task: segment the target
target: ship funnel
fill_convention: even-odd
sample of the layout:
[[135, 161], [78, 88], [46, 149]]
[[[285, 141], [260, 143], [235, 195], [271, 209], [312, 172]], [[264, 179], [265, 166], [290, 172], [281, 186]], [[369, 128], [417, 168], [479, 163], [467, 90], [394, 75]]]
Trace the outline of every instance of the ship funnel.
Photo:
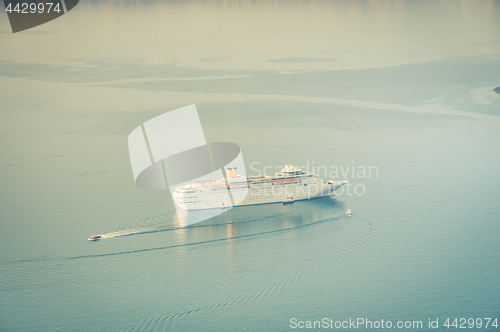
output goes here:
[[232, 171], [232, 175], [234, 179], [235, 178], [238, 176], [237, 171], [237, 167], [234, 167]]
[[232, 168], [227, 168], [226, 171], [227, 178], [230, 179], [233, 177], [233, 172]]

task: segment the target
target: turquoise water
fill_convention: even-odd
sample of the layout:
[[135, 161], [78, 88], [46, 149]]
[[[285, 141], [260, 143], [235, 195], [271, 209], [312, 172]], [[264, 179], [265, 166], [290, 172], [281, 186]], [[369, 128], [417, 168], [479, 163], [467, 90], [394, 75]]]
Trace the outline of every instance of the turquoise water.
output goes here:
[[[446, 318], [500, 317], [499, 240], [500, 97], [490, 90], [500, 84], [499, 2], [495, 1], [419, 2], [238, 2], [153, 3], [152, 4], [83, 2], [68, 15], [26, 33], [10, 34], [6, 15], [0, 15], [0, 135], [0, 267], [0, 330], [275, 331], [290, 330], [290, 319], [307, 320], [365, 318], [370, 320], [421, 321], [426, 332], [428, 319], [439, 319], [441, 329]], [[249, 175], [284, 164], [313, 165], [322, 178], [336, 180], [331, 167], [377, 167], [370, 177], [339, 173], [339, 177], [364, 186], [364, 193], [323, 198], [286, 205], [274, 204], [236, 208], [202, 223], [181, 229], [168, 191], [143, 190], [134, 184], [128, 156], [127, 136], [135, 127], [154, 116], [195, 102], [208, 141], [229, 141], [241, 146]], [[96, 242], [86, 241], [91, 234], [104, 234], [109, 238]], [[344, 214], [348, 208], [354, 213], [351, 219]]]

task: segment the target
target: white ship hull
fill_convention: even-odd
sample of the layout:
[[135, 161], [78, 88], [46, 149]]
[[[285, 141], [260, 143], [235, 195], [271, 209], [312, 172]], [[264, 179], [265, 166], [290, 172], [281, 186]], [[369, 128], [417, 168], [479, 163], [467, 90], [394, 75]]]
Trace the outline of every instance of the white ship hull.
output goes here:
[[[327, 196], [333, 196], [335, 190], [341, 187], [343, 184], [318, 186], [314, 188], [308, 188], [296, 186], [295, 188], [253, 188], [248, 190], [231, 190], [234, 201], [241, 201], [234, 206], [242, 206], [262, 204], [273, 203], [280, 203], [291, 197], [294, 201], [310, 199]], [[182, 210], [196, 210], [227, 207], [232, 207], [231, 200], [228, 195], [209, 192], [207, 193], [201, 193], [197, 195], [195, 200], [188, 202], [184, 202], [176, 201], [176, 203]]]
[[193, 184], [177, 188], [173, 195], [174, 201], [179, 208], [187, 211], [252, 205], [272, 203], [280, 203], [288, 199], [296, 201], [334, 195], [336, 190], [346, 183], [346, 181], [330, 181], [326, 182], [311, 174], [306, 173], [295, 167], [288, 166], [280, 173], [266, 176], [248, 177], [236, 176], [232, 178]]

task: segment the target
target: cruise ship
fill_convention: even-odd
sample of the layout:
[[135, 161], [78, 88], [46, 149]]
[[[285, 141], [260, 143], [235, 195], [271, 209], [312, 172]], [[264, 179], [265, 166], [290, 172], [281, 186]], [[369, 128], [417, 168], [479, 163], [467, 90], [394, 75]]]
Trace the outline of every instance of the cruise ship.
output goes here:
[[226, 177], [217, 180], [197, 182], [187, 185], [177, 187], [172, 195], [177, 206], [184, 210], [197, 210], [261, 204], [272, 203], [278, 203], [302, 200], [334, 195], [336, 190], [348, 182], [346, 181], [324, 181], [316, 175], [308, 173], [296, 166], [286, 165], [281, 172], [271, 175], [249, 176], [238, 175], [236, 167], [226, 168]]

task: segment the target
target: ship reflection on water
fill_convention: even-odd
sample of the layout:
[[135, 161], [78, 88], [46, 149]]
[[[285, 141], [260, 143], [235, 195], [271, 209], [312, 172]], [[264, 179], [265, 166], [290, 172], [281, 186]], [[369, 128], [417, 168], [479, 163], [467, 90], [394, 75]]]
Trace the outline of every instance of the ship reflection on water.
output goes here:
[[[280, 232], [299, 228], [321, 222], [336, 219], [344, 214], [344, 204], [332, 197], [323, 197], [311, 200], [299, 201], [289, 205], [284, 205], [279, 203], [237, 207], [221, 213], [219, 209], [189, 211], [179, 210], [174, 218], [174, 222], [179, 229], [178, 234], [181, 238], [176, 239], [183, 243], [195, 240], [204, 242], [217, 241], [224, 239], [235, 239]], [[182, 228], [183, 232], [179, 232]]]
[[177, 216], [176, 220], [179, 227], [186, 227], [202, 221], [210, 219], [229, 211], [226, 209], [213, 208], [215, 209], [195, 210], [189, 211], [178, 209], [176, 214]]
[[231, 223], [228, 223], [227, 227], [226, 232], [228, 238], [234, 238], [238, 237], [238, 227], [235, 225]]

